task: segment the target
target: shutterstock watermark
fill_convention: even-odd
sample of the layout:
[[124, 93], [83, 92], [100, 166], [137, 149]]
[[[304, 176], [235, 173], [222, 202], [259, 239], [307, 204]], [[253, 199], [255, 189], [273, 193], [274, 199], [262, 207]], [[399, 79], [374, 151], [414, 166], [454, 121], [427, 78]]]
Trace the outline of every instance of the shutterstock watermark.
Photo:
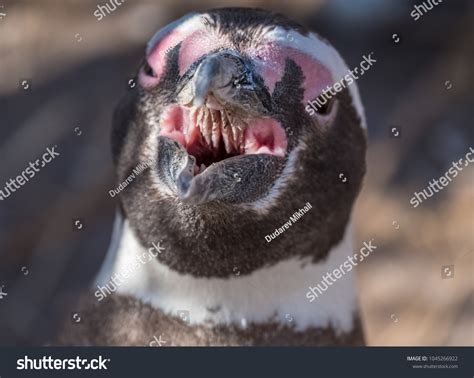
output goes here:
[[17, 370], [108, 370], [106, 363], [110, 362], [110, 358], [103, 358], [100, 354], [96, 359], [83, 359], [78, 356], [75, 358], [68, 358], [64, 359], [60, 358], [52, 358], [51, 356], [39, 358], [30, 358], [27, 356], [17, 360]]
[[149, 346], [152, 347], [156, 346], [159, 347], [163, 346], [164, 343], [165, 345], [168, 341], [163, 338], [163, 335], [160, 335], [158, 339], [156, 336], [153, 336], [153, 338], [151, 342], [150, 340]]
[[441, 0], [427, 0], [429, 1], [424, 1], [423, 3], [416, 5], [414, 5], [414, 9], [410, 14], [412, 18], [416, 21], [425, 14], [429, 11], [433, 9], [433, 7], [437, 5], [443, 1]]
[[103, 5], [97, 5], [97, 10], [93, 13], [99, 22], [100, 21], [105, 17], [114, 11], [126, 1], [127, 0], [109, 0], [108, 2]]
[[353, 82], [359, 78], [359, 74], [362, 76], [365, 72], [369, 70], [376, 61], [377, 60], [372, 58], [373, 52], [372, 52], [367, 56], [363, 54], [363, 60], [360, 62], [359, 67], [356, 67], [352, 70], [348, 70], [348, 72], [340, 81], [335, 83], [331, 86], [327, 86], [318, 97], [308, 102], [308, 104], [305, 109], [311, 117], [313, 115], [325, 106], [331, 98], [341, 91], [346, 88], [346, 84], [349, 85], [353, 84]]
[[356, 253], [351, 256], [347, 256], [347, 259], [338, 268], [334, 268], [332, 272], [328, 272], [324, 274], [321, 281], [316, 286], [312, 287], [308, 287], [309, 290], [306, 294], [306, 298], [311, 302], [312, 302], [326, 291], [335, 282], [353, 269], [353, 267], [358, 265], [358, 262], [362, 262], [367, 257], [378, 247], [372, 244], [374, 240], [374, 238], [368, 242], [363, 242], [363, 247]]
[[10, 178], [5, 184], [4, 189], [0, 189], [0, 200], [7, 198], [13, 193], [24, 185], [31, 179], [40, 171], [40, 168], [44, 168], [48, 164], [54, 160], [61, 153], [55, 151], [57, 146], [51, 147], [53, 148], [48, 147], [43, 155], [41, 159], [36, 159], [35, 162], [29, 162], [29, 166], [24, 169], [15, 179]]
[[152, 243], [152, 247], [148, 249], [148, 251], [143, 253], [138, 257], [136, 257], [134, 263], [130, 265], [126, 271], [120, 273], [116, 273], [113, 275], [105, 286], [97, 285], [98, 290], [95, 291], [94, 295], [98, 301], [105, 299], [109, 295], [115, 292], [123, 283], [127, 279], [136, 272], [140, 265], [144, 265], [151, 261], [159, 255], [157, 254], [161, 254], [164, 248], [160, 246], [161, 242], [156, 243]]
[[466, 167], [470, 164], [474, 162], [474, 151], [473, 147], [469, 147], [470, 151], [466, 154], [464, 158], [461, 158], [457, 161], [452, 163], [450, 168], [440, 178], [431, 180], [428, 186], [420, 192], [414, 192], [414, 196], [410, 200], [410, 204], [415, 208], [419, 206], [423, 201], [431, 197], [436, 193], [440, 191], [450, 184], [453, 179], [463, 170], [463, 166]]

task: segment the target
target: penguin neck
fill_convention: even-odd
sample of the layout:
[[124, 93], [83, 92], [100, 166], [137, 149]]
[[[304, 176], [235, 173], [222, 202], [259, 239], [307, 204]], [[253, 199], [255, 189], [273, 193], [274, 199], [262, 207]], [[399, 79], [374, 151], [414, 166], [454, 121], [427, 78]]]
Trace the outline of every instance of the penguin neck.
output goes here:
[[350, 332], [353, 327], [354, 316], [357, 316], [357, 297], [354, 270], [348, 272], [318, 296], [316, 300], [310, 302], [308, 289], [322, 283], [324, 275], [341, 266], [353, 252], [351, 227], [349, 222], [342, 240], [331, 249], [325, 260], [313, 263], [311, 258], [293, 258], [257, 270], [247, 275], [241, 275], [237, 269], [233, 276], [225, 278], [196, 277], [191, 275], [178, 273], [159, 261], [158, 253], [174, 253], [167, 250], [159, 251], [161, 245], [143, 246], [135, 235], [127, 220], [117, 214], [111, 243], [104, 263], [93, 288], [95, 297], [100, 301], [110, 295], [131, 296], [170, 316], [179, 316], [183, 313], [188, 314], [190, 325], [235, 325], [245, 328], [249, 323], [264, 324], [270, 322], [278, 322], [292, 326], [299, 330], [304, 330], [310, 327], [324, 328], [331, 327], [337, 332]]

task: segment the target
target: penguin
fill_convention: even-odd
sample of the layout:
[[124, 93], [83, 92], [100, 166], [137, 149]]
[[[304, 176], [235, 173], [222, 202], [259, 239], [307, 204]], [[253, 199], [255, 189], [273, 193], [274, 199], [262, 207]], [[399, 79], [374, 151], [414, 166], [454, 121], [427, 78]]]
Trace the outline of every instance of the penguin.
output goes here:
[[[353, 252], [351, 211], [362, 185], [366, 167], [366, 121], [357, 83], [347, 83], [348, 67], [335, 48], [326, 40], [285, 16], [261, 9], [239, 8], [220, 8], [189, 14], [159, 30], [147, 44], [145, 56], [137, 74], [138, 85], [124, 95], [114, 114], [111, 143], [117, 186], [111, 193], [119, 202], [109, 250], [91, 291], [82, 299], [80, 307], [81, 327], [71, 325], [60, 335], [58, 345], [125, 345], [156, 346], [174, 346], [365, 345], [358, 303], [354, 269], [346, 272], [323, 293], [311, 296], [308, 290], [335, 268], [340, 267]], [[331, 96], [320, 97], [337, 82], [345, 84]], [[324, 106], [314, 107], [314, 99]]]

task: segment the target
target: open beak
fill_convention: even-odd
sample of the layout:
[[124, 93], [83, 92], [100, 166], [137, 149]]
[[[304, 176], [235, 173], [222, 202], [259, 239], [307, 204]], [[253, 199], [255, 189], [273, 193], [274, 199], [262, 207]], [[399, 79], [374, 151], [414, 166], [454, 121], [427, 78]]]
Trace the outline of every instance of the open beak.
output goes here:
[[181, 171], [176, 175], [177, 192], [182, 199], [188, 198], [197, 184], [199, 188], [205, 186], [214, 188], [209, 192], [216, 193], [219, 183], [208, 181], [207, 176], [223, 175], [223, 167], [231, 167], [235, 171], [242, 160], [234, 160], [245, 155], [269, 155], [269, 157], [281, 159], [285, 157], [287, 152], [287, 139], [285, 131], [279, 122], [271, 116], [271, 98], [266, 89], [255, 81], [251, 68], [238, 54], [231, 52], [219, 52], [203, 58], [194, 71], [184, 77], [178, 88], [177, 102], [166, 107], [160, 117], [160, 137], [165, 137], [179, 143], [182, 149], [188, 154], [188, 158], [181, 160]]

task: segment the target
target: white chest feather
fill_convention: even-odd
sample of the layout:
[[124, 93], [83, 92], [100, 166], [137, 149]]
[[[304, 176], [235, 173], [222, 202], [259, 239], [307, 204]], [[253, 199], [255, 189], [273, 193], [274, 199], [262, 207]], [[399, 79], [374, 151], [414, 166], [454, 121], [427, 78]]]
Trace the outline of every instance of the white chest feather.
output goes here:
[[[327, 259], [319, 264], [312, 264], [310, 259], [290, 259], [269, 267], [260, 269], [247, 276], [240, 276], [236, 266], [234, 276], [228, 279], [212, 278], [197, 278], [190, 275], [179, 274], [158, 261], [154, 256], [158, 253], [157, 245], [144, 247], [136, 238], [128, 223], [117, 216], [114, 228], [114, 233], [107, 257], [95, 283], [93, 290], [101, 296], [123, 294], [135, 297], [166, 313], [177, 316], [189, 312], [189, 324], [235, 324], [245, 328], [250, 322], [263, 323], [271, 320], [295, 326], [299, 331], [309, 327], [325, 327], [331, 324], [336, 331], [347, 332], [352, 329], [353, 316], [357, 306], [354, 271], [348, 272], [315, 301], [309, 302], [306, 296], [309, 287], [320, 281], [325, 274], [340, 266], [348, 255], [352, 255], [351, 232], [349, 226], [342, 242], [332, 249]], [[163, 245], [160, 253], [174, 253]]]

